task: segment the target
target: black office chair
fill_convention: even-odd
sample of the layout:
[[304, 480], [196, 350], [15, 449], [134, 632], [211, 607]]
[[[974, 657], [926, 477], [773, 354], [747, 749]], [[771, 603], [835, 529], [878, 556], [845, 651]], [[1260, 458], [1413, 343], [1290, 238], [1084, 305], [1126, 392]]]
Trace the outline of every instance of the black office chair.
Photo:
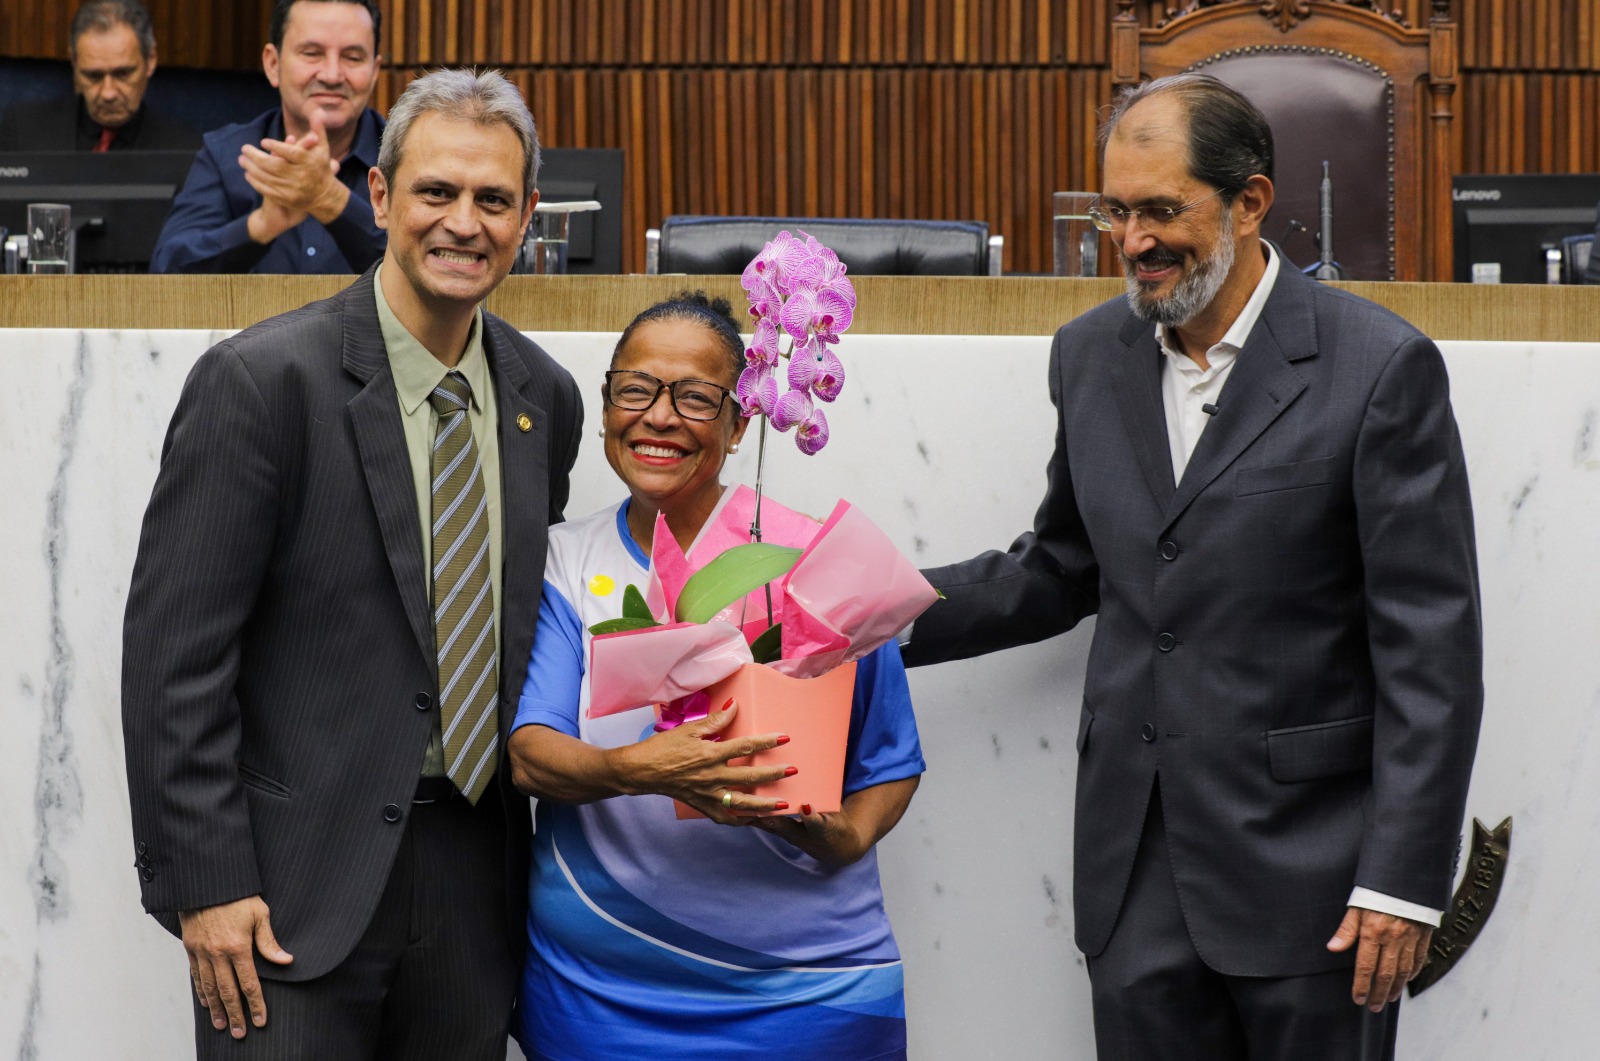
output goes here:
[[1562, 238], [1560, 246], [1561, 260], [1561, 283], [1566, 284], [1584, 284], [1595, 236], [1592, 232]]
[[739, 274], [762, 247], [784, 229], [798, 236], [803, 230], [834, 250], [853, 275], [1001, 275], [1004, 237], [991, 235], [985, 222], [887, 219], [824, 219], [763, 217], [673, 216], [667, 217], [660, 228], [646, 232], [646, 272], [720, 275]]

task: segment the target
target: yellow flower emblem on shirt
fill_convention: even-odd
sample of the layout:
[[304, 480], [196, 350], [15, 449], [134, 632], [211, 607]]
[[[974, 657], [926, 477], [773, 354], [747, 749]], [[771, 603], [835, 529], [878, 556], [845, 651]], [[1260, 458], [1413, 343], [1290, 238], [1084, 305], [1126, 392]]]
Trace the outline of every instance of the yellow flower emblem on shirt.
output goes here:
[[604, 574], [593, 576], [589, 582], [589, 591], [596, 596], [605, 597], [611, 595], [615, 589], [615, 581], [610, 577]]

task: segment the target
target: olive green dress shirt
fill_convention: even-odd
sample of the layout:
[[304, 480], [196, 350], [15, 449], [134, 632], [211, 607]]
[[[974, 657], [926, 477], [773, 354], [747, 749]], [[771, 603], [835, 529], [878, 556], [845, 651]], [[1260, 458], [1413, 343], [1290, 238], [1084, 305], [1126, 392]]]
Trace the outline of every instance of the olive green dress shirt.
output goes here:
[[[416, 494], [418, 522], [425, 571], [432, 570], [431, 495], [431, 451], [439, 420], [427, 398], [450, 369], [439, 361], [403, 326], [384, 299], [381, 265], [373, 281], [378, 317], [397, 392]], [[483, 317], [481, 306], [474, 318], [463, 355], [453, 370], [461, 372], [472, 389], [472, 404], [468, 415], [479, 455], [487, 503], [490, 574], [496, 644], [500, 643], [500, 602], [502, 582], [503, 542], [497, 408], [493, 378], [483, 344]], [[434, 712], [434, 728], [421, 771], [424, 776], [445, 777], [441, 724], [436, 704]], [[429, 598], [432, 607], [432, 587], [430, 579]]]

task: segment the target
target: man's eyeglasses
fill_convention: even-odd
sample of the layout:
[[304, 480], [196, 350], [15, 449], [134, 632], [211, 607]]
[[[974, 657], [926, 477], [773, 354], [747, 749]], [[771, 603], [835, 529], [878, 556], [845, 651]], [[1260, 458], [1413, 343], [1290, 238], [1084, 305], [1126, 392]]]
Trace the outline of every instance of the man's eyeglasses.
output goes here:
[[610, 370], [605, 373], [605, 398], [608, 404], [624, 410], [641, 411], [651, 408], [665, 389], [669, 392], [671, 404], [679, 416], [687, 420], [712, 421], [719, 416], [724, 402], [734, 391], [710, 382], [693, 379], [682, 379], [667, 383], [649, 374], [626, 370]]
[[1086, 212], [1097, 229], [1107, 232], [1123, 228], [1136, 218], [1145, 229], [1160, 229], [1174, 222], [1178, 217], [1211, 199], [1223, 194], [1223, 190], [1219, 189], [1208, 195], [1178, 206], [1148, 206], [1131, 208], [1117, 204], [1106, 204], [1098, 197]]

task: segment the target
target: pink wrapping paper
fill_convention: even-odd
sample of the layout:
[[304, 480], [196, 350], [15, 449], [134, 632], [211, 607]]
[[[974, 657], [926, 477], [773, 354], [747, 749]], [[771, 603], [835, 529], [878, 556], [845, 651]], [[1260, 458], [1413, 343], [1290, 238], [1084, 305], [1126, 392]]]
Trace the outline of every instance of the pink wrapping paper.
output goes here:
[[[763, 541], [805, 550], [793, 569], [771, 586], [774, 620], [783, 622], [783, 659], [770, 665], [790, 677], [812, 678], [859, 659], [886, 642], [937, 599], [937, 593], [873, 523], [846, 502], [840, 501], [824, 525], [764, 498], [762, 505]], [[721, 681], [752, 660], [748, 642], [766, 626], [766, 595], [760, 588], [704, 624], [681, 623], [593, 637], [590, 655], [590, 716], [598, 717], [648, 704], [670, 704]], [[755, 492], [741, 485], [685, 556], [660, 516], [656, 524], [646, 601], [658, 620], [668, 621], [683, 586], [691, 574], [730, 547], [748, 542]]]
[[646, 630], [599, 635], [591, 640], [590, 717], [601, 717], [648, 704], [667, 703], [709, 687], [752, 661], [751, 648], [737, 628], [727, 623], [715, 622], [706, 624], [680, 623]]
[[785, 620], [782, 635], [782, 659], [772, 666], [794, 677], [816, 677], [844, 663], [856, 661], [891, 639], [937, 599], [937, 594], [917, 569], [865, 515], [842, 500], [785, 579], [783, 592]]

